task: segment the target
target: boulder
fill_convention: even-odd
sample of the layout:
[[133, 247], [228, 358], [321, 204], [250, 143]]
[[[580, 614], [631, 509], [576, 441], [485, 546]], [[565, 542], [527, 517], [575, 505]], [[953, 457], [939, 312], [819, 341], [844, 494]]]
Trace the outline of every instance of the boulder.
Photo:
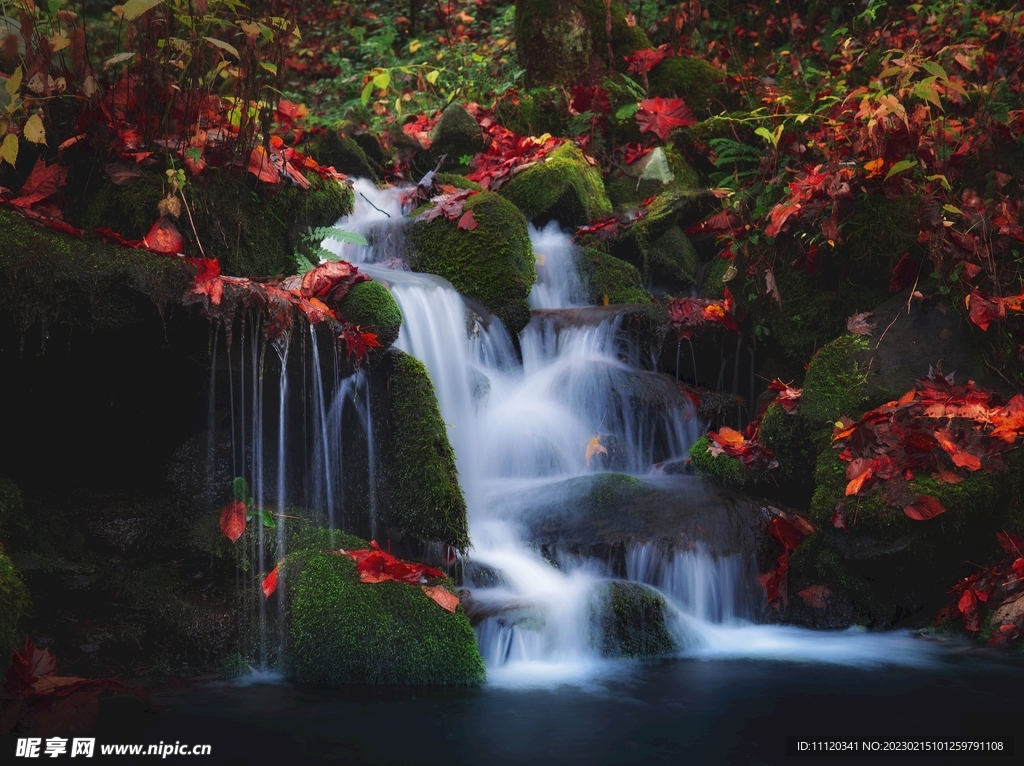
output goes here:
[[379, 282], [373, 280], [354, 284], [338, 304], [338, 310], [345, 319], [363, 329], [376, 333], [380, 348], [373, 350], [372, 355], [377, 358], [397, 340], [403, 319], [400, 308], [386, 287]]
[[515, 175], [501, 187], [500, 194], [518, 207], [530, 221], [540, 227], [553, 219], [564, 227], [574, 228], [610, 215], [612, 211], [599, 170], [590, 165], [583, 153], [572, 143], [565, 143], [537, 164]]
[[[370, 584], [360, 582], [351, 558], [331, 553], [307, 551], [289, 555], [282, 567], [278, 586], [287, 590], [286, 606], [288, 674], [298, 682], [334, 688], [345, 684], [418, 684], [469, 685], [483, 682], [485, 671], [472, 628], [461, 605], [451, 614], [430, 599], [419, 586], [393, 581]], [[450, 581], [444, 580], [441, 587], [451, 588]]]
[[663, 596], [651, 587], [635, 582], [613, 581], [602, 585], [594, 595], [591, 603], [592, 617], [598, 628], [597, 644], [602, 655], [607, 657], [648, 658], [670, 654], [678, 648], [666, 624], [668, 605]]
[[415, 221], [409, 229], [410, 245], [409, 262], [413, 270], [432, 273], [444, 277], [462, 294], [479, 302], [500, 318], [511, 335], [515, 336], [529, 321], [528, 295], [536, 277], [533, 254], [525, 218], [513, 204], [497, 194], [489, 192], [480, 192], [468, 198], [462, 210], [473, 212], [477, 226], [471, 230], [460, 229], [456, 221], [440, 216], [429, 222]]

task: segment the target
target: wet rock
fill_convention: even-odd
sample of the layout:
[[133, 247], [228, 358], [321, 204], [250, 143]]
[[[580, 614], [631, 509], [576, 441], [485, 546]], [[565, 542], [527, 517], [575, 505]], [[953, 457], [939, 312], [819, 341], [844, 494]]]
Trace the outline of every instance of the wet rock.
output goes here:
[[594, 595], [591, 605], [592, 618], [599, 629], [597, 644], [602, 654], [607, 657], [647, 658], [668, 654], [677, 648], [666, 623], [668, 606], [663, 596], [656, 590], [640, 583], [615, 581], [603, 584]]
[[453, 101], [444, 111], [431, 132], [431, 155], [435, 163], [441, 155], [447, 155], [445, 166], [450, 167], [462, 165], [462, 158], [467, 156], [471, 157], [484, 150], [484, 140], [482, 130], [473, 116], [459, 103]]
[[516, 175], [501, 187], [500, 194], [518, 207], [530, 221], [539, 226], [553, 220], [566, 227], [577, 227], [610, 215], [612, 211], [599, 170], [591, 166], [581, 151], [573, 143], [565, 143], [537, 164]]

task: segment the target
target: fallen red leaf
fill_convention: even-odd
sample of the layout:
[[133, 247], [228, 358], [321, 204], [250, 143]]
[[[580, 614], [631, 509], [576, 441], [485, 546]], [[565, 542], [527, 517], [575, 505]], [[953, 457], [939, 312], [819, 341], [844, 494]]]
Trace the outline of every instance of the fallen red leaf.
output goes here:
[[35, 204], [57, 193], [59, 187], [64, 184], [68, 170], [59, 163], [55, 163], [47, 166], [42, 159], [38, 158], [29, 176], [20, 189], [20, 196], [9, 201], [14, 207], [29, 208]]
[[441, 586], [421, 586], [425, 594], [448, 612], [454, 613], [460, 602], [457, 596]]
[[161, 216], [153, 225], [143, 240], [144, 246], [152, 251], [167, 254], [177, 254], [183, 251], [183, 238], [180, 232], [168, 216]]
[[344, 297], [353, 285], [370, 279], [367, 275], [359, 272], [357, 267], [347, 261], [327, 261], [307, 272], [303, 277], [299, 294], [305, 298], [315, 297], [324, 300], [339, 300]]
[[826, 585], [812, 585], [798, 591], [797, 595], [809, 606], [816, 609], [823, 609], [827, 608], [829, 598], [831, 597], [831, 591]]
[[912, 519], [920, 521], [926, 521], [946, 512], [946, 510], [936, 498], [926, 495], [921, 495], [912, 504], [908, 505], [903, 508], [905, 515]]
[[263, 146], [257, 146], [252, 149], [247, 170], [260, 180], [272, 184], [276, 184], [280, 182], [280, 175]]

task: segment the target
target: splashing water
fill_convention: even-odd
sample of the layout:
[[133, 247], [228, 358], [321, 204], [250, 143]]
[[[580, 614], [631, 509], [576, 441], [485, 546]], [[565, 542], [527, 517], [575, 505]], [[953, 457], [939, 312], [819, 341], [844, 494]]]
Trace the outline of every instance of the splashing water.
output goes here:
[[[455, 453], [469, 512], [473, 565], [487, 575], [470, 584], [478, 638], [491, 683], [514, 686], [587, 681], [623, 665], [602, 658], [595, 642], [593, 611], [597, 589], [611, 578], [607, 565], [591, 560], [563, 557], [555, 566], [530, 547], [522, 520], [505, 512], [527, 491], [608, 469], [643, 477], [660, 461], [682, 458], [702, 431], [692, 409], [669, 378], [639, 368], [635, 349], [624, 348], [620, 313], [603, 312], [586, 321], [564, 321], [561, 312], [581, 305], [582, 287], [576, 272], [574, 246], [555, 224], [530, 230], [539, 276], [529, 298], [535, 316], [519, 338], [522, 363], [499, 320], [475, 315], [451, 285], [437, 276], [409, 272], [405, 266], [401, 191], [356, 181], [356, 210], [338, 226], [368, 234], [369, 247], [324, 243], [390, 289], [405, 318], [396, 346], [422, 360], [431, 375]], [[681, 653], [701, 657], [741, 657], [854, 664], [924, 664], [929, 652], [906, 634], [822, 633], [796, 628], [753, 624], [764, 600], [751, 559], [738, 555], [714, 559], [704, 548], [667, 554], [648, 543], [628, 549], [627, 578], [656, 588], [669, 602], [671, 631]], [[600, 466], [586, 455], [586, 446], [594, 437], [604, 449]]]

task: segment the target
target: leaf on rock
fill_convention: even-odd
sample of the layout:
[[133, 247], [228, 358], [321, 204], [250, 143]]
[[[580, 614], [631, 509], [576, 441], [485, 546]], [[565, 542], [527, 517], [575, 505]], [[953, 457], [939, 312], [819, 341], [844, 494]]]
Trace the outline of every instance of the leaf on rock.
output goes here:
[[337, 301], [344, 297], [353, 285], [370, 279], [367, 275], [359, 272], [357, 267], [346, 261], [339, 260], [325, 262], [307, 272], [303, 277], [299, 294], [304, 298], [316, 297], [322, 300], [330, 300]]
[[59, 187], [64, 184], [68, 170], [58, 163], [47, 166], [42, 159], [38, 157], [32, 171], [20, 190], [20, 196], [9, 201], [14, 207], [29, 208], [35, 204], [57, 193]]
[[248, 171], [254, 175], [260, 180], [272, 184], [276, 184], [280, 182], [280, 174], [270, 158], [263, 146], [258, 146], [253, 148], [249, 158]]
[[453, 613], [455, 612], [460, 602], [459, 598], [444, 587], [443, 586], [421, 586], [424, 593], [432, 600], [448, 612]]
[[816, 609], [825, 609], [828, 605], [828, 601], [832, 594], [829, 588], [824, 585], [812, 585], [798, 591], [797, 595], [809, 606]]
[[868, 318], [872, 315], [871, 312], [860, 312], [848, 317], [846, 323], [847, 331], [853, 334], [865, 336], [871, 336], [873, 331], [877, 325], [867, 322]]
[[184, 244], [182, 235], [169, 216], [164, 215], [157, 220], [143, 239], [145, 247], [154, 252], [174, 255], [182, 252]]
[[915, 502], [903, 508], [905, 515], [914, 520], [923, 521], [929, 520], [946, 512], [946, 510], [936, 498], [926, 495], [922, 495], [917, 498]]

